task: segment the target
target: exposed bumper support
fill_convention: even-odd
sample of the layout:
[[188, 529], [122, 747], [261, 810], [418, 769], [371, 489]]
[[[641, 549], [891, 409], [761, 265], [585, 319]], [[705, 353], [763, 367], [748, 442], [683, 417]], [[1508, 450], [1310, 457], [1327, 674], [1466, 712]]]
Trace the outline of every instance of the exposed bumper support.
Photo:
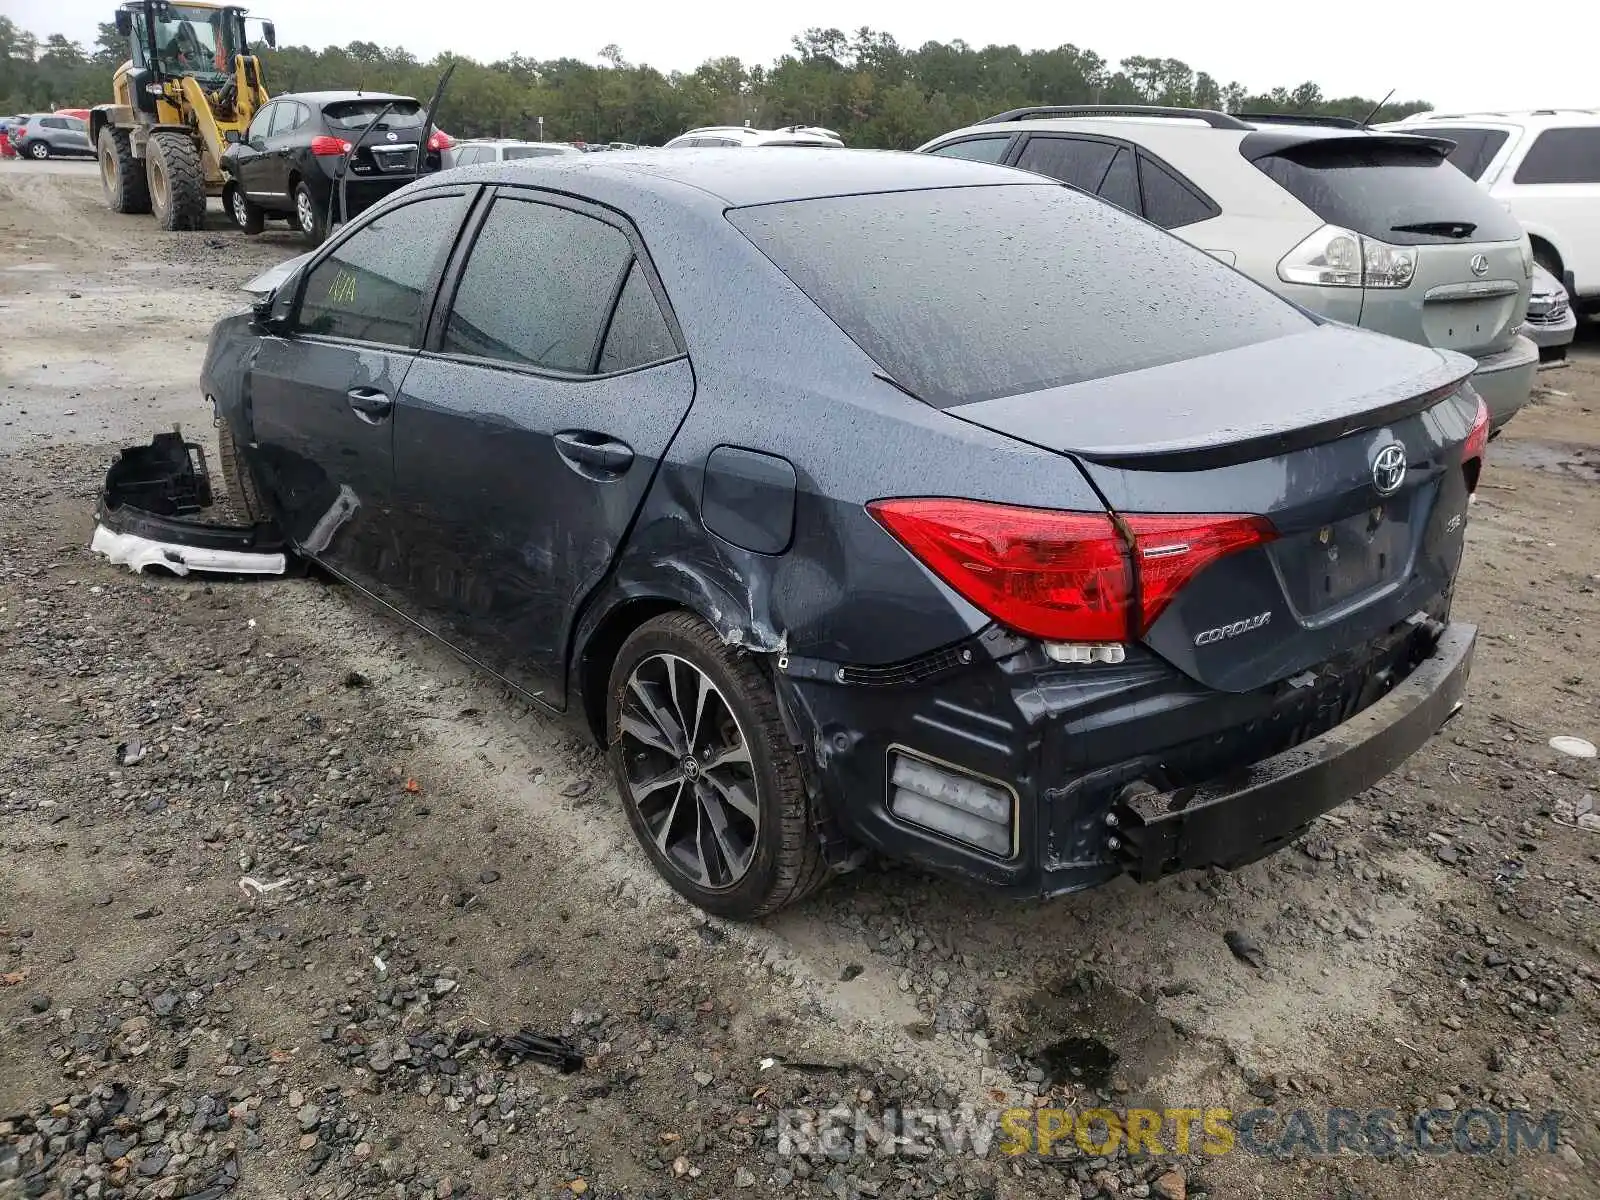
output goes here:
[[90, 549], [117, 565], [127, 565], [135, 574], [149, 567], [158, 567], [181, 576], [194, 572], [241, 575], [282, 575], [288, 562], [284, 553], [267, 553], [222, 549], [160, 541], [129, 533], [119, 533], [101, 524], [96, 527]]
[[148, 446], [126, 448], [109, 470], [96, 511], [97, 524], [90, 550], [137, 573], [154, 566], [175, 574], [281, 575], [287, 568], [287, 546], [273, 524], [236, 525], [204, 521], [198, 515], [212, 503], [210, 477], [202, 449], [176, 433], [157, 434]]
[[1192, 867], [1241, 865], [1278, 849], [1317, 817], [1371, 786], [1402, 763], [1460, 710], [1476, 642], [1476, 627], [1458, 623], [1447, 626], [1430, 656], [1390, 693], [1326, 733], [1229, 776], [1193, 788], [1137, 795], [1112, 809], [1117, 852], [1128, 872], [1143, 882]]

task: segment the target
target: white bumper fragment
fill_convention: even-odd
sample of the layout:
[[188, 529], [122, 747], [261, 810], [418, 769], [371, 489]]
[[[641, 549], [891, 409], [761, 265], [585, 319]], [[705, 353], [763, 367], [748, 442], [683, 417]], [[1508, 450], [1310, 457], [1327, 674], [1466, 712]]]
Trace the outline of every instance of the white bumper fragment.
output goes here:
[[114, 564], [127, 566], [134, 574], [156, 566], [181, 577], [193, 572], [235, 575], [282, 575], [286, 568], [286, 556], [281, 553], [262, 553], [206, 549], [156, 541], [135, 535], [114, 532], [102, 524], [96, 526], [90, 549]]

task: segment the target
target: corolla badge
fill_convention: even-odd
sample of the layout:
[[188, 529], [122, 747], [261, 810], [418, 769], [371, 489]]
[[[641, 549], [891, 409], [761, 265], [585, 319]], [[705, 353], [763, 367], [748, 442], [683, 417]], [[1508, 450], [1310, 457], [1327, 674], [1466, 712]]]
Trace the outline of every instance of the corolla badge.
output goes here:
[[1263, 628], [1269, 623], [1272, 615], [1270, 610], [1251, 617], [1233, 622], [1227, 625], [1203, 631], [1195, 636], [1194, 641], [1195, 646], [1204, 646], [1231, 639], [1245, 633]]
[[1398, 443], [1392, 443], [1379, 450], [1372, 463], [1372, 477], [1375, 489], [1381, 495], [1389, 495], [1398, 490], [1404, 480], [1407, 469], [1407, 458], [1403, 446]]
[[1469, 261], [1469, 268], [1475, 276], [1482, 277], [1488, 272], [1489, 264], [1486, 255], [1482, 253], [1475, 253]]

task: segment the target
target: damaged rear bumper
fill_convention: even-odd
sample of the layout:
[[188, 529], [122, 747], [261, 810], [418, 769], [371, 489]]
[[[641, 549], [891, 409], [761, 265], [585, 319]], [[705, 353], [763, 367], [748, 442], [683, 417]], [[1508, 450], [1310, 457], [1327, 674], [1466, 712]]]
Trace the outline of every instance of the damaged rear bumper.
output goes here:
[[137, 573], [153, 567], [174, 574], [282, 575], [287, 567], [287, 546], [272, 523], [234, 524], [203, 520], [201, 514], [214, 503], [205, 452], [197, 443], [183, 441], [181, 433], [156, 434], [149, 445], [126, 448], [110, 468], [96, 509], [96, 527], [90, 550]]
[[1198, 786], [1165, 793], [1136, 793], [1119, 802], [1107, 816], [1118, 859], [1135, 878], [1146, 881], [1192, 867], [1241, 865], [1276, 850], [1316, 818], [1373, 785], [1405, 761], [1461, 709], [1476, 641], [1476, 628], [1455, 623], [1445, 629], [1432, 654], [1388, 694], [1324, 734], [1231, 774]]
[[[1289, 681], [1250, 693], [1221, 693], [1190, 680], [1147, 651], [1133, 647], [1126, 663], [1064, 666], [1046, 661], [1035, 645], [992, 629], [974, 641], [879, 681], [790, 660], [784, 687], [833, 818], [844, 835], [885, 855], [1026, 898], [1091, 888], [1126, 872], [1145, 882], [1189, 867], [1237, 867], [1282, 847], [1317, 817], [1365, 790], [1422, 746], [1461, 707], [1477, 630], [1420, 613], [1373, 644]], [[969, 810], [930, 829], [928, 795]], [[970, 813], [1006, 814], [1010, 823], [997, 834], [971, 822]], [[905, 780], [918, 795], [900, 795]]]

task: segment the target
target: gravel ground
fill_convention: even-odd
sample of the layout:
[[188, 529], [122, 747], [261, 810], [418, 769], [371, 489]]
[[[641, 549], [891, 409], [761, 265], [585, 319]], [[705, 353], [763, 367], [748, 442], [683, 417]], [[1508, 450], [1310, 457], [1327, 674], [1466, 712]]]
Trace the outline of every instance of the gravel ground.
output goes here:
[[[130, 576], [87, 553], [93, 498], [114, 451], [176, 422], [208, 432], [209, 414], [194, 386], [208, 329], [250, 274], [299, 250], [285, 231], [247, 241], [224, 226], [178, 236], [101, 210], [93, 167], [0, 165], [0, 925], [0, 1195], [80, 1197], [649, 1195], [859, 1197], [1278, 1197], [1591, 1196], [1600, 1177], [1599, 820], [1590, 814], [1600, 768], [1549, 748], [1554, 733], [1599, 739], [1600, 340], [1590, 335], [1492, 449], [1456, 611], [1483, 628], [1468, 709], [1404, 769], [1326, 819], [1296, 847], [1235, 874], [1200, 874], [1024, 906], [878, 864], [838, 882], [806, 907], [753, 928], [705, 920], [648, 873], [595, 749], [316, 576], [239, 584]], [[869, 1129], [867, 1155], [781, 1153], [796, 1112], [1033, 1106], [1095, 1107], [1559, 1109], [1566, 1118], [1553, 1153], [1475, 1156], [1229, 1155], [1088, 1153], [1065, 1141], [1050, 1158], [945, 1152], [938, 1136], [896, 1140]], [[574, 1054], [565, 1073], [509, 1038], [521, 1030], [564, 1040]]]

